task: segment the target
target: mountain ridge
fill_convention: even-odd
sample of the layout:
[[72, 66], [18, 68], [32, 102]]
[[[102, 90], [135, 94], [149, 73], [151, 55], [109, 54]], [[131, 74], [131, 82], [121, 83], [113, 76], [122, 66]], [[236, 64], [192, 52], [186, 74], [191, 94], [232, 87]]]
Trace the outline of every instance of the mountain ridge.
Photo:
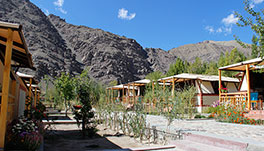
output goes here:
[[118, 81], [118, 83], [124, 83], [137, 80], [142, 79], [149, 73], [158, 70], [164, 73], [169, 69], [170, 64], [174, 63], [178, 57], [184, 60], [191, 62], [198, 56], [204, 61], [214, 61], [218, 59], [221, 53], [230, 52], [233, 48], [238, 47], [238, 50], [244, 53], [249, 53], [251, 49], [245, 49], [233, 41], [205, 41], [194, 44], [189, 44], [177, 47], [166, 51], [159, 48], [144, 48], [134, 39], [119, 35], [100, 29], [96, 29], [81, 25], [68, 24], [65, 19], [55, 15], [46, 16], [39, 8], [28, 0], [0, 0], [0, 20], [3, 21], [18, 23], [23, 25], [24, 32], [29, 49], [32, 54], [34, 63], [37, 69], [35, 72], [26, 70], [21, 70], [31, 74], [35, 74], [39, 81], [46, 74], [52, 77], [59, 76], [61, 72], [66, 72], [74, 75], [78, 74], [85, 68], [89, 68], [89, 75], [98, 81], [106, 84], [114, 80]]

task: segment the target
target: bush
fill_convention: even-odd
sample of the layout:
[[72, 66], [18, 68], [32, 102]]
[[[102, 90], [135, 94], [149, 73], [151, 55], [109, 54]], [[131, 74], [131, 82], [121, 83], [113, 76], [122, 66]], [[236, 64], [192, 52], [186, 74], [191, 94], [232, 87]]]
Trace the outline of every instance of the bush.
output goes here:
[[234, 123], [241, 124], [245, 124], [256, 125], [261, 123], [261, 121], [259, 120], [252, 119], [245, 117], [245, 113], [244, 109], [236, 109], [238, 108], [232, 105], [219, 105], [213, 109], [215, 109], [215, 111], [209, 116], [214, 118], [218, 121], [223, 122]]
[[44, 127], [41, 122], [35, 120], [27, 119], [29, 118], [20, 117], [20, 118], [13, 121], [12, 122], [12, 123], [8, 125], [7, 132], [7, 139], [6, 146], [5, 146], [7, 150], [12, 149], [19, 149], [33, 151], [39, 149], [40, 145], [43, 140], [43, 138], [42, 136], [44, 132]]
[[194, 118], [206, 118], [206, 116], [198, 114], [197, 115], [196, 114]]

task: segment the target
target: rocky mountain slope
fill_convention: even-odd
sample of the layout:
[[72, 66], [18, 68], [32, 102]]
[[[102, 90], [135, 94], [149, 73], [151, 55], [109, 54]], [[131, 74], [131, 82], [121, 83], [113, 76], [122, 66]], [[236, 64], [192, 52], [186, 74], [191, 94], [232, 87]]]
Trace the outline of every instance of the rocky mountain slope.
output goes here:
[[[56, 29], [51, 23], [47, 17], [38, 7], [33, 4], [28, 0], [0, 0], [0, 20], [8, 22], [23, 24], [23, 28], [27, 44], [29, 49], [32, 54], [34, 64], [37, 69], [34, 73], [39, 80], [43, 75], [47, 74], [53, 77], [58, 75], [62, 71], [68, 72], [72, 74], [81, 72], [82, 65], [76, 60], [70, 49], [67, 48], [63, 39], [60, 34]], [[33, 71], [27, 71], [32, 72]]]
[[179, 57], [190, 62], [194, 61], [196, 57], [200, 57], [202, 61], [214, 61], [219, 59], [221, 53], [226, 53], [224, 52], [229, 51], [229, 53], [232, 49], [236, 48], [239, 50], [238, 51], [242, 52], [247, 56], [248, 56], [251, 50], [247, 48], [244, 48], [238, 44], [235, 40], [231, 41], [207, 41], [209, 40], [201, 42], [195, 44], [191, 44], [185, 45], [175, 48], [172, 49], [168, 51], [171, 54]]
[[18, 23], [23, 25], [24, 32], [29, 49], [33, 56], [34, 63], [37, 70], [34, 74], [40, 79], [47, 74], [53, 77], [58, 76], [61, 71], [68, 72], [72, 74], [77, 74], [81, 72], [83, 68], [89, 67], [89, 74], [97, 80], [103, 83], [108, 83], [113, 80], [116, 80], [120, 83], [137, 80], [145, 77], [146, 74], [158, 70], [164, 72], [168, 70], [170, 64], [174, 62], [178, 57], [192, 62], [196, 56], [201, 57], [203, 61], [217, 60], [221, 52], [230, 51], [235, 47], [240, 51], [247, 53], [251, 50], [243, 48], [233, 41], [225, 42], [206, 41], [195, 44], [186, 45], [166, 51], [156, 48], [143, 48], [136, 40], [113, 34], [99, 29], [95, 29], [83, 26], [78, 26], [67, 23], [64, 19], [54, 15], [47, 16], [36, 6], [28, 0], [0, 0], [0, 20], [9, 22]]
[[50, 20], [60, 33], [65, 40], [69, 48], [77, 55], [78, 61], [82, 62], [86, 66], [90, 68], [90, 73], [95, 79], [102, 80], [108, 82], [112, 80], [116, 80], [123, 83], [124, 82], [136, 80], [140, 78], [144, 78], [146, 74], [152, 71], [149, 63], [147, 60], [148, 55], [144, 49], [135, 40], [120, 36], [98, 29], [94, 29], [83, 26], [77, 26], [67, 23], [62, 19], [57, 16], [53, 15], [49, 15]]

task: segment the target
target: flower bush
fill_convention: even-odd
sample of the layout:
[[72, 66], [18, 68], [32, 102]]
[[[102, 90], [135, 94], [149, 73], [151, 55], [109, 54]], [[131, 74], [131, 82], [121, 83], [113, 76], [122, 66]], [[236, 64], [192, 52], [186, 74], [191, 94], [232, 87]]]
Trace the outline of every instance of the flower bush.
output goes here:
[[[228, 91], [228, 89], [226, 88], [221, 87], [220, 91], [223, 93], [227, 93]], [[219, 90], [219, 89], [218, 88], [218, 90]]]
[[245, 113], [246, 113], [242, 107], [242, 109], [238, 109], [237, 107], [233, 105], [228, 104], [226, 105], [218, 105], [214, 107], [213, 106], [214, 110], [209, 117], [215, 118], [217, 120], [223, 122], [234, 123], [241, 124], [245, 124], [256, 125], [261, 123], [261, 121], [260, 120], [250, 119], [247, 117], [245, 117]]
[[[40, 102], [39, 101], [36, 105], [36, 107], [31, 107], [26, 109], [28, 110], [25, 110], [24, 115], [24, 116], [29, 118], [32, 119], [41, 121], [43, 119], [47, 119], [47, 115], [44, 113], [46, 109], [46, 107]], [[31, 104], [30, 102], [30, 106], [32, 106]]]
[[29, 119], [24, 117], [20, 117], [20, 118], [15, 120], [10, 124], [8, 126], [7, 132], [7, 136], [6, 149], [19, 149], [33, 151], [37, 150], [40, 146], [41, 142], [43, 141], [43, 137], [42, 136], [44, 132], [44, 127], [42, 123], [40, 121], [34, 120]]

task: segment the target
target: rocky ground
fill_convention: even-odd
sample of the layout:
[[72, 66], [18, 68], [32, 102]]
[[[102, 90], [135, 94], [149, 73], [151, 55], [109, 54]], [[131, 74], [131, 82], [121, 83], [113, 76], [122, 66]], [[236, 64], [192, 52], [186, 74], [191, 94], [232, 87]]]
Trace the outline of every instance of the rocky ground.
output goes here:
[[[249, 143], [255, 143], [262, 144], [264, 147], [264, 125], [252, 125], [238, 124], [228, 123], [218, 122], [212, 119], [213, 120], [197, 120], [193, 119], [195, 120], [174, 120], [171, 125], [170, 128], [171, 132], [176, 132], [174, 131], [181, 130], [182, 132], [189, 133], [195, 133], [213, 136], [218, 136], [222, 138], [224, 138], [236, 140]], [[151, 126], [155, 126], [160, 130], [166, 130], [167, 126], [167, 121], [164, 117], [160, 116], [148, 115], [147, 118], [147, 123], [150, 123]]]
[[59, 124], [57, 125], [53, 125], [51, 130], [47, 132], [48, 134], [46, 138], [45, 137], [44, 150], [47, 151], [71, 151], [92, 150], [114, 149], [118, 149], [135, 148], [141, 147], [158, 146], [153, 144], [149, 145], [147, 144], [143, 144], [136, 140], [128, 136], [125, 136], [106, 128], [102, 126], [98, 126], [98, 131], [95, 137], [83, 139], [81, 135], [80, 128], [75, 124]]

